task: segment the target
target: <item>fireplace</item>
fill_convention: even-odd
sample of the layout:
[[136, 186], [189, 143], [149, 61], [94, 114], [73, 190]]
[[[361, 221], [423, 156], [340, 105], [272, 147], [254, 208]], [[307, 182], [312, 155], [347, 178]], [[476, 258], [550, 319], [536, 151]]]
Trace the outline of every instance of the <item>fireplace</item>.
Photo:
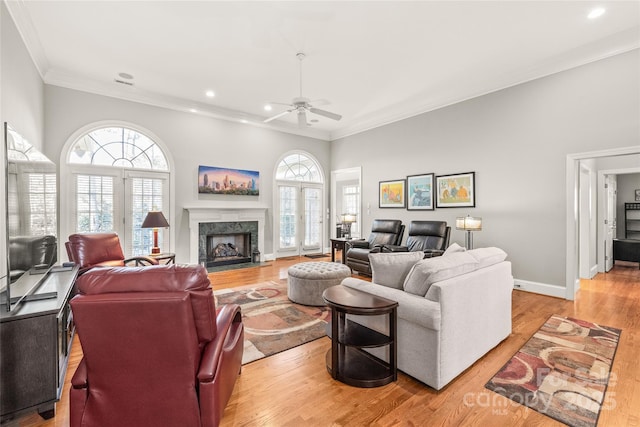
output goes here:
[[189, 263], [206, 265], [206, 236], [211, 234], [234, 233], [251, 233], [251, 250], [248, 257], [257, 252], [261, 253], [260, 258], [269, 258], [269, 254], [265, 252], [265, 227], [267, 206], [256, 202], [231, 201], [219, 202], [209, 201], [183, 207], [189, 214]]
[[206, 267], [243, 263], [251, 261], [251, 233], [223, 233], [221, 234], [211, 234], [206, 236]]
[[231, 221], [229, 222], [208, 222], [199, 224], [199, 229], [198, 262], [209, 267], [251, 262], [253, 253], [258, 251], [258, 221]]

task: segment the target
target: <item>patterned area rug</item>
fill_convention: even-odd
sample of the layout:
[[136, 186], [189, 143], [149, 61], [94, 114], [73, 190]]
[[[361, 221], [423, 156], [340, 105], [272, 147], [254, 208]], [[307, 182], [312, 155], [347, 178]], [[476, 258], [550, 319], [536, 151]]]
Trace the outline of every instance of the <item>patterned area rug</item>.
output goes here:
[[553, 315], [546, 322], [504, 367], [486, 384], [486, 388], [568, 425], [578, 427], [596, 426], [602, 405], [610, 376], [610, 370], [617, 347], [621, 330], [585, 321]]
[[325, 327], [330, 317], [330, 312], [327, 307], [315, 307], [305, 306], [293, 303], [287, 298], [287, 286], [286, 279], [279, 282], [268, 282], [242, 287], [215, 291], [214, 296], [217, 305], [235, 303], [241, 306], [245, 331], [245, 338], [243, 360], [244, 364], [281, 352], [327, 335]]

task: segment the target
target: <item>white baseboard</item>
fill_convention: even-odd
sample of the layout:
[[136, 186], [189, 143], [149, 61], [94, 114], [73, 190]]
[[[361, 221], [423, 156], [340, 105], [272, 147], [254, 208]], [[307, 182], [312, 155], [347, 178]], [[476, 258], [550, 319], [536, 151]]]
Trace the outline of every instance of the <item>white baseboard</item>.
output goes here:
[[275, 254], [271, 253], [272, 254], [264, 254], [263, 257], [263, 261], [272, 261], [276, 259]]
[[514, 279], [514, 289], [526, 291], [550, 296], [566, 299], [566, 287], [562, 286], [548, 284], [517, 279]]
[[594, 277], [598, 272], [598, 266], [597, 264], [593, 266], [592, 266], [590, 270], [590, 279]]

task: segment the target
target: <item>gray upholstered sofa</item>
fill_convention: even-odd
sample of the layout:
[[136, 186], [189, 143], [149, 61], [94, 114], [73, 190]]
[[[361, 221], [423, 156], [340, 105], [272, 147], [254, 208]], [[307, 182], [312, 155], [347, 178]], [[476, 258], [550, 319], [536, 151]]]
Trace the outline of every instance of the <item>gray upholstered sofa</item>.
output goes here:
[[[422, 253], [385, 253], [371, 254], [372, 283], [356, 278], [345, 278], [343, 285], [393, 300], [398, 301], [397, 344], [397, 357], [398, 369], [436, 389], [441, 389], [481, 357], [510, 335], [512, 326], [511, 307], [511, 297], [513, 286], [510, 262], [505, 261], [506, 254], [498, 248], [484, 248], [466, 251], [454, 244], [460, 251], [454, 252], [452, 247], [441, 257], [422, 259]], [[387, 333], [387, 323], [383, 317], [348, 315], [350, 319], [383, 333]], [[367, 350], [378, 357], [388, 360], [387, 348]]]

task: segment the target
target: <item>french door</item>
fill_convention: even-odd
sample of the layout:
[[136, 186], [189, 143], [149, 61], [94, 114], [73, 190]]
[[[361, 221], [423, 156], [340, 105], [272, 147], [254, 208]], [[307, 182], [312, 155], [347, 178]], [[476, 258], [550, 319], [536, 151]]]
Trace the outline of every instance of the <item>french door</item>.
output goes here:
[[[116, 168], [74, 167], [72, 173], [73, 178], [70, 182], [72, 213], [67, 219], [67, 229], [73, 232], [114, 232], [118, 234], [126, 257], [149, 254], [152, 246], [152, 230], [140, 227], [147, 213], [152, 210], [162, 210], [170, 225], [169, 210], [169, 173], [151, 172]], [[159, 244], [163, 251], [169, 251], [169, 234], [161, 231]]]
[[277, 223], [277, 257], [291, 256], [318, 253], [322, 252], [324, 231], [323, 230], [323, 185], [304, 182], [277, 182], [277, 191], [276, 213]]

